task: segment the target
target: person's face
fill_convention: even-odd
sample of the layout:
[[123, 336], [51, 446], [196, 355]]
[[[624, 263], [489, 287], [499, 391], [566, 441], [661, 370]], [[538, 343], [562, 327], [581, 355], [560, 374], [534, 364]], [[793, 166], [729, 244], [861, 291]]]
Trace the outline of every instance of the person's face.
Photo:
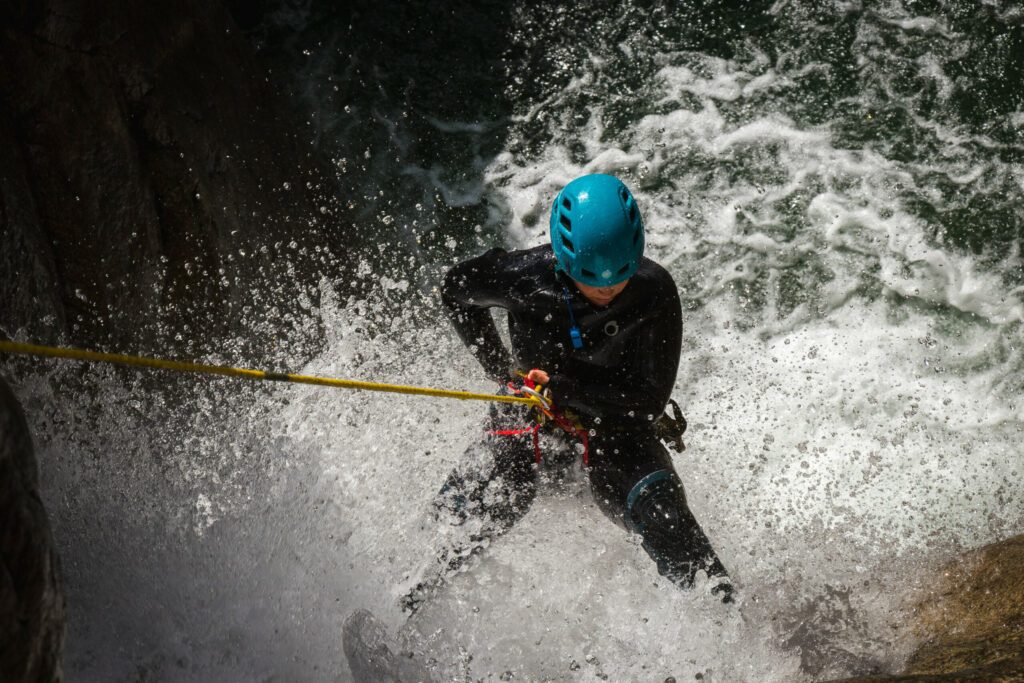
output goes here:
[[612, 302], [625, 288], [629, 281], [628, 279], [617, 284], [604, 287], [598, 287], [590, 286], [578, 281], [573, 280], [574, 284], [587, 300], [596, 305], [601, 306], [606, 306]]

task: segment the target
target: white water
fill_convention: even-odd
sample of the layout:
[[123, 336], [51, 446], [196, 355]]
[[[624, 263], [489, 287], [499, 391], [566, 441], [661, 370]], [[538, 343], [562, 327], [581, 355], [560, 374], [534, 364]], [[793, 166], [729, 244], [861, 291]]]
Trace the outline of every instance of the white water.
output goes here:
[[[736, 62], [684, 53], [662, 55], [646, 94], [657, 105], [622, 129], [606, 125], [600, 108], [582, 128], [572, 123], [576, 96], [601, 85], [605, 61], [598, 57], [541, 107], [523, 107], [517, 127], [545, 113], [550, 139], [536, 158], [501, 153], [484, 170], [492, 219], [515, 247], [542, 242], [551, 195], [580, 172], [620, 173], [633, 185], [645, 217], [651, 256], [672, 270], [687, 305], [683, 361], [675, 389], [691, 423], [687, 452], [676, 459], [692, 508], [739, 586], [739, 605], [721, 606], [700, 586], [686, 594], [662, 581], [636, 542], [600, 515], [581, 480], [542, 494], [526, 518], [409, 623], [394, 603], [439, 542], [426, 505], [478, 431], [482, 405], [294, 387], [243, 387], [221, 380], [194, 389], [156, 390], [131, 371], [69, 368], [28, 375], [17, 386], [37, 436], [45, 493], [64, 560], [71, 614], [66, 667], [69, 680], [349, 680], [340, 644], [341, 621], [356, 608], [369, 608], [442, 680], [494, 680], [511, 671], [517, 680], [612, 680], [807, 681], [899, 665], [912, 643], [894, 628], [935, 568], [964, 549], [1024, 531], [1020, 452], [1022, 414], [1021, 292], [1004, 286], [1001, 272], [1020, 263], [1017, 255], [974, 257], [939, 244], [901, 201], [911, 190], [942, 201], [922, 179], [923, 165], [974, 188], [983, 168], [1021, 179], [1021, 168], [983, 157], [965, 132], [933, 123], [942, 154], [914, 162], [893, 162], [881, 148], [844, 149], [829, 125], [803, 126], [763, 102], [797, 85], [803, 73], [759, 58]], [[386, 285], [368, 300], [342, 299], [326, 281], [310, 320], [326, 324], [327, 346], [303, 372], [490, 391], [440, 315], [394, 314], [383, 300], [430, 290], [428, 281], [404, 281], [367, 263], [356, 276]], [[944, 36], [949, 29], [928, 19], [887, 15], [876, 24]], [[479, 202], [480, 185], [439, 187], [460, 202]], [[428, 186], [443, 185], [440, 173], [406, 169]], [[480, 132], [465, 122], [437, 122], [453, 134]], [[723, 113], [747, 100], [753, 109], [740, 118]], [[875, 24], [865, 22], [862, 43], [869, 47]], [[935, 62], [920, 65], [941, 82]]]

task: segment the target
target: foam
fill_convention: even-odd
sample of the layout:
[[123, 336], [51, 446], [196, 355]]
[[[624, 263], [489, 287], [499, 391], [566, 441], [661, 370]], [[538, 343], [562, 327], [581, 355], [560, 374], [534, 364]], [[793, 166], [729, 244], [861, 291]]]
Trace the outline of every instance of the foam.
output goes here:
[[[697, 64], [664, 66], [655, 77], [657, 109], [618, 135], [575, 139], [596, 162], [572, 165], [557, 132], [539, 159], [496, 158], [488, 173], [510, 208], [509, 235], [524, 246], [544, 241], [526, 228], [564, 180], [597, 170], [625, 175], [644, 211], [652, 257], [668, 265], [700, 310], [686, 319], [687, 340], [677, 393], [684, 395], [692, 427], [689, 453], [678, 462], [693, 508], [744, 590], [765, 601], [765, 591], [776, 591], [775, 616], [816, 601], [815, 592], [865, 583], [851, 595], [864, 619], [853, 636], [833, 636], [853, 658], [885, 657], [872, 633], [881, 634], [902, 604], [883, 585], [907, 584], [900, 573], [923, 557], [942, 556], [1019, 531], [1020, 523], [1005, 512], [1024, 504], [1024, 489], [1011, 474], [1024, 415], [1010, 388], [1021, 383], [1020, 353], [999, 351], [1019, 342], [1022, 310], [1019, 293], [1007, 291], [1000, 271], [935, 242], [923, 221], [902, 208], [902, 191], [916, 190], [938, 203], [944, 200], [919, 180], [926, 166], [968, 186], [984, 173], [967, 145], [992, 143], [935, 121], [918, 121], [945, 146], [942, 161], [905, 164], [886, 159], [884, 148], [853, 150], [836, 147], [829, 127], [804, 128], [780, 112], [760, 112], [731, 123], [721, 109], [773, 89], [792, 87], [796, 80], [759, 68], [692, 56]], [[743, 674], [719, 659], [715, 663], [727, 680], [783, 680], [794, 677], [793, 663], [770, 626], [751, 624], [749, 632], [718, 624], [720, 637], [763, 648], [770, 666]], [[949, 37], [939, 22], [912, 18], [886, 21], [906, 30]], [[791, 306], [780, 284], [794, 273], [807, 293]], [[934, 59], [922, 58], [918, 66], [930, 77], [949, 85]], [[674, 643], [700, 640], [700, 626], [665, 639]], [[744, 167], [736, 178], [719, 173], [722, 164]], [[570, 92], [561, 105], [572, 108]]]

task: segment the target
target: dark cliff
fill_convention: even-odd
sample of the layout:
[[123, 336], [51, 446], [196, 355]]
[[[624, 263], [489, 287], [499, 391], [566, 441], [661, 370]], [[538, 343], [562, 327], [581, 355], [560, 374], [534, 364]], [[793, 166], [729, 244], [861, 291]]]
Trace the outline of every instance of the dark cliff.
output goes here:
[[[304, 128], [226, 7], [217, 2], [82, 3], [69, 0], [6, 3], [0, 11], [0, 300], [0, 331], [34, 339], [130, 349], [166, 343], [175, 331], [196, 343], [184, 351], [200, 352], [215, 338], [256, 327], [267, 311], [285, 312], [301, 286], [293, 270], [322, 269], [329, 261], [321, 223], [330, 220], [335, 207], [308, 141], [295, 132]], [[345, 235], [334, 233], [334, 247], [345, 244]]]
[[[329, 179], [304, 136], [305, 124], [235, 21], [241, 4], [160, 1], [141, 3], [47, 1], [0, 3], [0, 338], [14, 336], [37, 342], [196, 356], [234, 342], [226, 354], [241, 361], [287, 353], [277, 346], [280, 338], [302, 341], [292, 330], [294, 303], [324, 273], [336, 273], [333, 253], [346, 248], [348, 236], [334, 227], [336, 203]], [[66, 615], [57, 557], [40, 494], [37, 468], [24, 418], [7, 385], [0, 386], [0, 681], [58, 681]], [[259, 14], [258, 5], [246, 6], [242, 23]]]
[[38, 470], [25, 418], [7, 383], [0, 377], [0, 680], [13, 682], [61, 680], [61, 654], [64, 637], [65, 605], [57, 558], [47, 516], [40, 497]]

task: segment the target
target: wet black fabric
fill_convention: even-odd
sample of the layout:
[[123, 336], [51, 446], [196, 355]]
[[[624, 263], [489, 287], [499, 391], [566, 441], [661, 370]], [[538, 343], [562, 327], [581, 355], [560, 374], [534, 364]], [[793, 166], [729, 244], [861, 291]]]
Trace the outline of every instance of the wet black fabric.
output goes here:
[[[681, 307], [673, 278], [661, 266], [646, 258], [620, 295], [606, 307], [589, 303], [566, 276], [556, 271], [554, 254], [548, 245], [510, 253], [498, 248], [451, 268], [445, 279], [442, 296], [457, 331], [492, 379], [504, 383], [517, 370], [544, 369], [552, 377], [549, 386], [558, 405], [578, 413], [588, 427], [595, 425], [595, 417], [606, 427], [643, 428], [662, 414], [675, 382], [681, 347]], [[506, 312], [512, 346], [511, 353], [502, 342], [490, 313], [492, 307]], [[583, 337], [583, 348], [574, 350], [570, 337], [570, 305]]]
[[[532, 424], [527, 409], [510, 404], [495, 404], [491, 407], [481, 439], [467, 450], [462, 463], [452, 471], [434, 502], [436, 521], [456, 527], [471, 527], [465, 534], [445, 533], [450, 543], [440, 550], [435, 573], [406, 597], [405, 606], [413, 611], [426, 594], [439, 586], [494, 539], [512, 527], [527, 511], [536, 497], [541, 468], [551, 469], [551, 463], [574, 462], [580, 458], [577, 439], [550, 425], [548, 438], [543, 439], [542, 462], [538, 467], [531, 434], [493, 435], [494, 431], [517, 429]], [[728, 576], [707, 538], [687, 506], [683, 487], [675, 472], [668, 451], [654, 435], [646, 431], [595, 433], [590, 440], [588, 477], [594, 498], [602, 512], [616, 524], [641, 535], [642, 546], [655, 562], [659, 573], [684, 589], [691, 586], [698, 570], [717, 577]], [[652, 485], [642, 486], [648, 479], [656, 479]]]
[[[674, 282], [665, 270], [646, 258], [625, 289], [608, 307], [594, 306], [557, 273], [549, 246], [514, 252], [495, 249], [450, 270], [442, 293], [458, 332], [492, 378], [504, 384], [515, 370], [543, 369], [551, 375], [550, 386], [557, 406], [572, 408], [590, 429], [588, 478], [598, 507], [613, 521], [641, 536], [642, 544], [662, 574], [681, 587], [690, 587], [698, 570], [720, 578], [728, 575], [687, 505], [684, 490], [668, 452], [655, 433], [653, 419], [662, 414], [675, 382], [681, 346], [681, 309]], [[531, 434], [501, 436], [490, 432], [523, 428], [534, 424], [529, 411], [521, 405], [492, 404], [480, 440], [469, 447], [460, 465], [449, 475], [434, 504], [438, 522], [466, 529], [464, 534], [445, 533], [449, 543], [439, 552], [437, 571], [403, 599], [404, 607], [413, 612], [423, 598], [527, 512], [536, 495], [539, 477]], [[542, 451], [545, 462], [576, 454], [577, 440], [549, 423]], [[507, 311], [512, 346], [511, 354], [502, 343], [489, 309], [497, 307]], [[583, 334], [584, 348], [571, 348], [569, 305]], [[727, 597], [732, 588], [726, 584], [720, 588]]]

